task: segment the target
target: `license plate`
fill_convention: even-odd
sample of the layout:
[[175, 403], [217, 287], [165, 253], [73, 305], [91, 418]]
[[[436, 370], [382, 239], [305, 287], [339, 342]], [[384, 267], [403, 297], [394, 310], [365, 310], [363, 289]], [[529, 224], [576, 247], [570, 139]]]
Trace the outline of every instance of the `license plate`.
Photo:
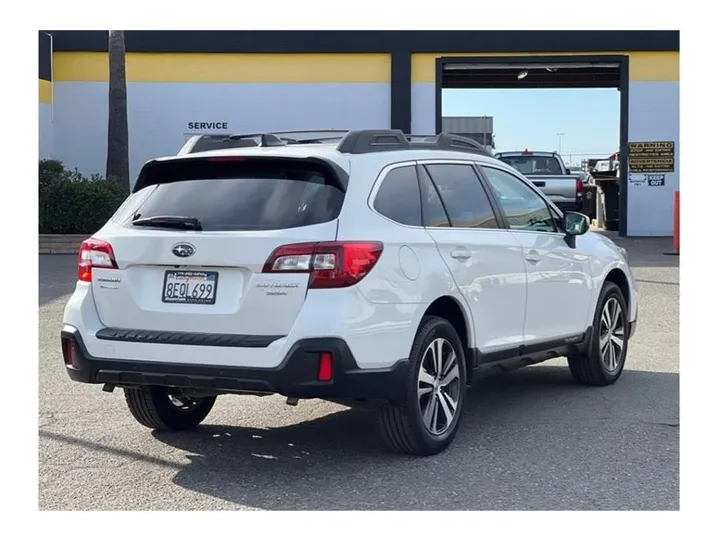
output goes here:
[[217, 291], [218, 272], [190, 271], [165, 271], [162, 301], [166, 303], [189, 304], [195, 304], [210, 305], [215, 304]]

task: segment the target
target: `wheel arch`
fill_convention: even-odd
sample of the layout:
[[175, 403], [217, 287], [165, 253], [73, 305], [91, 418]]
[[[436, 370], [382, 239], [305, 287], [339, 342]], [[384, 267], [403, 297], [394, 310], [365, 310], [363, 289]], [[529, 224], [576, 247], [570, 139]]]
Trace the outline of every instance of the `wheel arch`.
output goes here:
[[474, 359], [472, 351], [474, 344], [473, 325], [469, 310], [454, 296], [445, 295], [438, 298], [431, 303], [425, 311], [423, 318], [429, 316], [437, 316], [446, 319], [456, 330], [461, 340], [464, 350], [467, 373], [471, 373], [474, 366]]
[[630, 285], [628, 277], [620, 267], [615, 267], [608, 272], [604, 279], [603, 283], [611, 282], [616, 284], [620, 289], [624, 299], [629, 310], [631, 299], [630, 294]]

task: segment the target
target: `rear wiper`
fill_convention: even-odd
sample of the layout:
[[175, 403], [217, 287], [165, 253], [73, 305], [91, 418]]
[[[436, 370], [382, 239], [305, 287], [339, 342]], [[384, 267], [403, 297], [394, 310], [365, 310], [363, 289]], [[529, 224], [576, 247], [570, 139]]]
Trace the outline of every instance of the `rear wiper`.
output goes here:
[[173, 229], [202, 231], [202, 225], [197, 218], [180, 216], [153, 216], [151, 217], [140, 218], [132, 221], [132, 226], [143, 226], [164, 228]]

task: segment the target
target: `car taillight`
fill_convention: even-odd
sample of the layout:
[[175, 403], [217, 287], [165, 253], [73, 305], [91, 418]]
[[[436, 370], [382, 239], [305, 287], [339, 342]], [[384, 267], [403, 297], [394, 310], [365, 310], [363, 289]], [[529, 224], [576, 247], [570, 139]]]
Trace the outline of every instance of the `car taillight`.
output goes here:
[[270, 256], [263, 267], [263, 273], [309, 273], [310, 277], [308, 287], [315, 289], [338, 288], [354, 285], [364, 278], [376, 264], [383, 250], [383, 244], [379, 242], [353, 241], [355, 242], [328, 242], [291, 244], [278, 247]]
[[105, 268], [118, 269], [112, 247], [109, 243], [101, 240], [90, 238], [80, 245], [78, 256], [78, 280], [85, 282], [92, 282], [92, 268]]
[[581, 196], [583, 189], [583, 184], [582, 179], [578, 178], [576, 180], [576, 191], [577, 195]]

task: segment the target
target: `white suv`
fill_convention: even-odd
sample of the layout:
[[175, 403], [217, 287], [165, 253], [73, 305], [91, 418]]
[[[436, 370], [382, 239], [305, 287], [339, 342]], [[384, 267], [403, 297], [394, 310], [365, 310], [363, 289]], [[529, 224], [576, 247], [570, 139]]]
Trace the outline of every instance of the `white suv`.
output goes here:
[[478, 375], [537, 363], [556, 357], [567, 356], [571, 374], [581, 384], [608, 385], [620, 377], [638, 313], [637, 289], [624, 251], [604, 236], [589, 232], [588, 217], [571, 211], [563, 214], [526, 179], [469, 139], [443, 134], [418, 140], [395, 130], [364, 130], [306, 140], [278, 135], [235, 137], [244, 147], [188, 153], [149, 161], [140, 173], [131, 195], [106, 225], [80, 247], [77, 286], [64, 311], [61, 348], [68, 374], [74, 381], [104, 384], [104, 390], [123, 388], [130, 411], [141, 424], [154, 429], [179, 430], [195, 427], [207, 416], [219, 394], [285, 395], [291, 405], [305, 397], [376, 406], [385, 440], [392, 450], [426, 456], [446, 449], [458, 431], [468, 384]]

